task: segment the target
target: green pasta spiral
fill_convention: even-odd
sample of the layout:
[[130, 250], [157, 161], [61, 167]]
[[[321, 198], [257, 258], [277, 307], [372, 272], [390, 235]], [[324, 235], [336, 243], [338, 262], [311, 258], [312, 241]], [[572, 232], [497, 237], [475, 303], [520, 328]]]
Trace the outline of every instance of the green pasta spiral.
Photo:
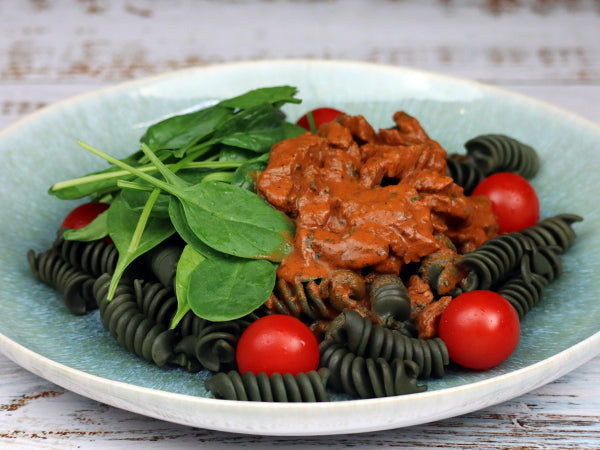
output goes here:
[[408, 335], [412, 334], [407, 326], [404, 322], [410, 318], [411, 310], [411, 300], [408, 291], [403, 282], [400, 278], [394, 275], [387, 274], [378, 276], [375, 279], [369, 286], [369, 295], [372, 315], [380, 321], [385, 327], [399, 329]]
[[523, 234], [530, 238], [538, 247], [547, 246], [556, 246], [560, 249], [560, 253], [563, 253], [573, 245], [576, 238], [576, 234], [572, 227], [574, 223], [584, 220], [581, 216], [574, 214], [560, 214], [555, 216], [544, 219], [532, 226], [520, 231]]
[[118, 251], [115, 245], [102, 240], [90, 241], [80, 241], [66, 240], [64, 237], [65, 228], [62, 228], [57, 231], [57, 237], [52, 247], [60, 254], [63, 259], [73, 266], [78, 268], [83, 272], [96, 277], [106, 273], [113, 274], [118, 258]]
[[365, 295], [366, 289], [364, 279], [361, 275], [349, 270], [335, 270], [329, 277], [303, 282], [290, 283], [278, 277], [271, 297], [265, 305], [266, 312], [290, 315], [297, 318], [306, 318], [312, 321], [324, 319], [329, 320], [335, 317], [342, 310], [353, 305]]
[[143, 313], [138, 306], [134, 288], [128, 284], [122, 283], [118, 285], [112, 301], [107, 301], [108, 288], [110, 284], [111, 275], [105, 274], [98, 278], [94, 284], [95, 297], [99, 307], [101, 321], [105, 327], [121, 346], [138, 356], [161, 367], [169, 363], [185, 366], [187, 362], [184, 354], [175, 354], [174, 347], [177, 337], [175, 332], [162, 323], [157, 322]]
[[497, 236], [485, 242], [474, 251], [466, 254], [457, 263], [468, 270], [466, 281], [461, 288], [465, 291], [470, 291], [478, 289], [489, 289], [507, 280], [522, 264], [524, 256], [529, 255], [528, 261], [532, 266], [531, 270], [535, 273], [554, 279], [559, 275], [546, 275], [550, 271], [560, 271], [561, 265], [557, 255], [563, 253], [573, 245], [576, 235], [572, 227], [573, 223], [582, 220], [580, 216], [569, 214], [563, 214], [545, 219], [532, 226], [517, 232]]
[[536, 151], [531, 147], [515, 139], [505, 135], [499, 134], [485, 134], [474, 138], [465, 143], [468, 157], [476, 167], [480, 169], [484, 176], [499, 172], [510, 172], [515, 173], [525, 178], [530, 178], [536, 175], [540, 166], [539, 158]]
[[55, 249], [52, 248], [38, 254], [31, 250], [28, 251], [27, 256], [31, 271], [36, 278], [45, 284], [53, 288], [62, 295], [65, 304], [70, 311], [76, 315], [83, 315], [92, 310], [97, 308], [92, 288], [95, 279], [90, 275], [75, 267], [63, 259]]
[[327, 337], [345, 345], [349, 350], [356, 355], [375, 359], [380, 357], [389, 362], [395, 359], [413, 361], [417, 364], [419, 377], [427, 378], [432, 376], [441, 377], [445, 374], [445, 368], [449, 363], [449, 355], [445, 344], [440, 338], [428, 339], [412, 338], [378, 324], [374, 324], [368, 317], [362, 317], [357, 311], [346, 309], [331, 324], [327, 333]]
[[463, 188], [465, 195], [470, 195], [475, 188], [484, 177], [482, 171], [469, 160], [466, 155], [450, 154], [446, 159], [448, 176], [452, 177], [455, 183]]
[[330, 401], [326, 388], [329, 373], [329, 369], [320, 369], [316, 371], [312, 371], [305, 373], [299, 373], [295, 376], [289, 373], [283, 374], [275, 373], [268, 377], [264, 371], [255, 376], [251, 371], [242, 375], [238, 371], [220, 372], [208, 379], [205, 383], [206, 388], [218, 399], [248, 401], [275, 402], [325, 402]]
[[334, 390], [346, 393], [354, 397], [369, 398], [392, 396], [422, 392], [426, 390], [427, 386], [418, 384], [419, 366], [413, 361], [396, 358], [389, 362], [384, 358], [364, 358], [353, 353], [342, 344], [329, 339], [320, 345], [321, 356], [319, 365], [330, 370], [330, 385]]

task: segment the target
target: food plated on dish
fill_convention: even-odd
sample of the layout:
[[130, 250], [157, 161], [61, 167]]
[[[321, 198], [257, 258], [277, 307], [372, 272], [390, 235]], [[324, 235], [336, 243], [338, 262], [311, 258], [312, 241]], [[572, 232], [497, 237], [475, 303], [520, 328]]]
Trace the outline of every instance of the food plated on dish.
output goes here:
[[[67, 303], [53, 303], [70, 327], [81, 323], [80, 336], [101, 334], [116, 346], [101, 345], [103, 354], [124, 358], [121, 347], [139, 355], [124, 364], [147, 368], [144, 359], [163, 367], [157, 370], [172, 390], [189, 395], [192, 384], [198, 396], [261, 400], [269, 378], [254, 379], [240, 371], [236, 345], [250, 325], [281, 314], [299, 319], [321, 345], [320, 363], [277, 383], [300, 391], [299, 400], [327, 399], [353, 407], [352, 398], [382, 397], [417, 405], [454, 388], [514, 375], [524, 358], [549, 359], [529, 352], [532, 343], [549, 331], [544, 325], [559, 304], [555, 294], [577, 268], [577, 247], [590, 215], [560, 198], [551, 202], [543, 182], [548, 173], [557, 174], [544, 139], [533, 140], [517, 126], [477, 120], [444, 136], [439, 130], [453, 117], [464, 125], [465, 105], [482, 109], [485, 101], [468, 101], [439, 114], [446, 101], [359, 102], [303, 98], [299, 106], [287, 85], [240, 93], [240, 89], [190, 113], [177, 114], [165, 120], [138, 120], [151, 126], [136, 130], [142, 144], [112, 156], [115, 143], [82, 134], [78, 153], [94, 153], [117, 167], [93, 176], [103, 180], [93, 191], [82, 194], [82, 184], [51, 181], [53, 194], [77, 190], [77, 198], [110, 205], [91, 226], [60, 232], [51, 252], [30, 243], [32, 271], [59, 289]], [[460, 327], [459, 314], [443, 316], [469, 292], [485, 293], [483, 302], [494, 303], [490, 290], [502, 295], [509, 307], [504, 320], [513, 325], [490, 331], [492, 340], [508, 342], [499, 356], [482, 349], [493, 361], [467, 361], [476, 351], [459, 356], [470, 329], [453, 336]], [[539, 198], [541, 217], [510, 230], [493, 208], [492, 193], [477, 194], [474, 179], [492, 178], [493, 171], [521, 177]], [[310, 131], [298, 129], [295, 118], [324, 104], [345, 112]], [[195, 136], [168, 133], [193, 115], [210, 116], [215, 124], [229, 123], [228, 133], [198, 125]], [[158, 314], [158, 301], [165, 301], [158, 329], [144, 314]], [[246, 113], [255, 128], [235, 129]], [[87, 161], [87, 172], [98, 171], [98, 158]], [[71, 170], [73, 179], [83, 181], [86, 172]], [[469, 84], [463, 93], [468, 97], [478, 90]], [[403, 81], [410, 86], [418, 74], [411, 73]], [[276, 100], [256, 102], [257, 93]], [[79, 272], [68, 273], [67, 265], [78, 266]], [[105, 178], [109, 172], [120, 172], [119, 177]], [[249, 372], [257, 378], [260, 364]], [[503, 190], [501, 179], [492, 190]], [[490, 162], [499, 150], [504, 156]], [[178, 108], [159, 111], [162, 116]], [[53, 234], [68, 211], [55, 224]], [[501, 107], [491, 99], [491, 109]]]

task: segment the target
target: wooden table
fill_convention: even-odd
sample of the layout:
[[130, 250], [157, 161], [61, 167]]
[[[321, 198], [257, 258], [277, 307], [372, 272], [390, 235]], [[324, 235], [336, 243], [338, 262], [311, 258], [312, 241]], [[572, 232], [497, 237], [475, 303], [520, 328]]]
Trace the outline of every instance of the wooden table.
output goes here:
[[[0, 129], [39, 108], [66, 97], [125, 80], [193, 66], [243, 60], [294, 58], [347, 59], [413, 67], [474, 79], [544, 100], [600, 123], [600, 2], [596, 0], [486, 0], [443, 0], [409, 1], [379, 0], [213, 1], [91, 0], [83, 1], [51, 0], [9, 1], [0, 1]], [[186, 427], [150, 419], [86, 399], [31, 374], [0, 355], [0, 449], [12, 446], [23, 448], [161, 448], [165, 447], [230, 448], [394, 447], [421, 448], [600, 448], [600, 357], [596, 357], [576, 371], [519, 398], [463, 416], [411, 428], [356, 435], [296, 439], [237, 435]]]

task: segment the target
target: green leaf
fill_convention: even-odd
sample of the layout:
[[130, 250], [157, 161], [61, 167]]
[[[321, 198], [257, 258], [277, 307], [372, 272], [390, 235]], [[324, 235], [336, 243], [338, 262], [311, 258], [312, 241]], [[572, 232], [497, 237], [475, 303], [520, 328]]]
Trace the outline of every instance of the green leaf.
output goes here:
[[260, 260], [253, 260], [229, 257], [214, 259], [208, 259], [200, 262], [192, 272], [190, 277], [187, 297], [190, 307], [195, 314], [205, 319], [213, 321], [224, 321], [236, 319], [245, 316], [267, 301], [274, 287], [276, 275], [276, 266], [268, 261]]
[[[147, 203], [149, 198], [152, 194], [153, 187], [148, 184], [149, 190], [145, 191], [129, 189], [123, 189], [120, 194], [120, 198], [124, 201], [128, 208], [141, 214]], [[152, 210], [153, 217], [168, 218], [169, 214], [168, 209], [171, 196], [164, 194], [159, 194], [154, 204]]]
[[224, 122], [234, 114], [232, 110], [222, 106], [217, 105], [191, 113], [174, 116], [157, 123], [148, 128], [147, 132], [141, 139], [141, 143], [145, 144], [154, 151], [162, 149], [178, 149], [200, 141], [208, 137], [220, 124]]
[[307, 132], [307, 130], [300, 126], [290, 122], [284, 121], [282, 125], [284, 129], [284, 137], [285, 139], [297, 137]]
[[215, 131], [212, 140], [218, 141], [223, 144], [246, 149], [261, 153], [268, 152], [274, 144], [282, 140], [285, 136], [281, 118], [275, 108], [268, 104], [262, 104], [242, 111], [234, 116]]
[[190, 278], [193, 271], [198, 265], [206, 259], [204, 256], [199, 253], [191, 246], [187, 244], [184, 248], [177, 266], [175, 288], [176, 288], [177, 306], [177, 310], [170, 325], [171, 329], [175, 328], [180, 321], [190, 310], [188, 295]]
[[89, 242], [101, 239], [108, 235], [108, 228], [107, 224], [108, 210], [106, 210], [101, 213], [91, 222], [85, 227], [78, 229], [71, 229], [65, 230], [64, 235], [63, 235], [66, 240], [81, 241]]
[[268, 103], [277, 106], [279, 106], [285, 103], [301, 103], [301, 100], [294, 97], [297, 92], [297, 88], [290, 86], [275, 86], [273, 87], [268, 87], [255, 89], [241, 95], [220, 102], [218, 105], [236, 109], [247, 109], [262, 104]]
[[243, 188], [252, 192], [255, 192], [255, 181], [258, 173], [264, 170], [268, 163], [267, 159], [261, 160], [256, 159], [248, 162], [239, 167], [234, 173], [233, 177], [230, 182], [232, 184]]
[[183, 207], [189, 228], [206, 244], [216, 250], [234, 256], [275, 261], [281, 261], [291, 250], [291, 239], [295, 231], [293, 223], [286, 215], [274, 209], [259, 196], [238, 186], [217, 182], [208, 182], [202, 184], [181, 188], [177, 195]]
[[173, 234], [175, 230], [169, 219], [153, 217], [150, 214], [155, 201], [160, 191], [156, 189], [148, 200], [147, 207], [140, 213], [129, 208], [120, 196], [116, 197], [108, 210], [107, 224], [110, 236], [113, 240], [119, 253], [118, 260], [108, 293], [108, 300], [112, 299], [116, 287], [126, 268], [139, 256], [150, 250]]
[[185, 242], [197, 252], [206, 258], [215, 258], [220, 256], [220, 252], [213, 249], [204, 243], [189, 227], [182, 204], [176, 197], [172, 197], [169, 206], [169, 213], [171, 221], [177, 232]]

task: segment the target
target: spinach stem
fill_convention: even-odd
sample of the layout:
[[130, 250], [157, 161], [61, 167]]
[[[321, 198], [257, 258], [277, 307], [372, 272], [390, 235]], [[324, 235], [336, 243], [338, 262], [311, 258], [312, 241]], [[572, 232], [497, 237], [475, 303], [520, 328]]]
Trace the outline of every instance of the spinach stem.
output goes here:
[[111, 301], [113, 298], [120, 280], [131, 258], [131, 255], [134, 255], [137, 250], [147, 223], [149, 219], [151, 211], [160, 193], [160, 188], [154, 188], [147, 201], [136, 225], [135, 231], [129, 244], [125, 255], [122, 255], [119, 251], [119, 258], [114, 272], [111, 281], [107, 295], [107, 301]]
[[81, 147], [90, 152], [114, 165], [115, 165], [147, 181], [157, 187], [173, 195], [176, 195], [176, 189], [171, 185], [144, 172], [121, 161], [84, 142], [79, 140], [78, 143]]
[[[118, 170], [120, 171], [109, 172], [81, 177], [56, 183], [51, 188], [52, 191], [57, 191], [78, 185], [131, 175], [130, 170]], [[219, 168], [236, 168], [242, 165], [244, 161], [217, 161], [207, 160], [205, 161], [190, 161], [179, 167], [174, 167], [180, 163], [166, 165], [173, 171], [177, 171], [177, 169], [197, 169], [204, 168], [208, 169]], [[153, 172], [158, 170], [154, 165], [149, 165], [136, 168], [144, 172]]]

